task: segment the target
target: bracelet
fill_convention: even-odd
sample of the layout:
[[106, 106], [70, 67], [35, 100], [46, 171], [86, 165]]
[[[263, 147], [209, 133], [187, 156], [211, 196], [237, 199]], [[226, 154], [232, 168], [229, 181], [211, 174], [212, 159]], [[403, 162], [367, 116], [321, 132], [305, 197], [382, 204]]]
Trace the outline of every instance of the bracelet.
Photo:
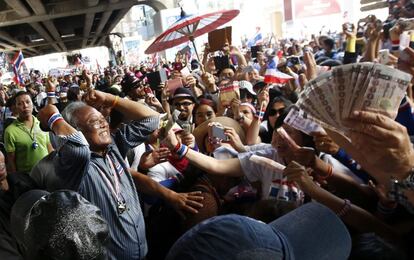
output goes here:
[[347, 214], [350, 209], [351, 209], [351, 205], [352, 205], [350, 201], [348, 199], [344, 199], [344, 203], [343, 207], [335, 214], [339, 217], [342, 217]]
[[48, 98], [52, 98], [56, 97], [56, 93], [54, 92], [47, 92], [47, 96]]
[[333, 167], [330, 165], [328, 165], [328, 171], [327, 175], [323, 176], [320, 177], [321, 180], [325, 180], [329, 178], [333, 175]]
[[119, 96], [116, 96], [111, 106], [111, 108], [113, 108], [118, 104], [119, 100]]
[[399, 45], [400, 44], [400, 40], [399, 39], [397, 40], [391, 40], [392, 45]]
[[63, 120], [63, 118], [61, 114], [59, 113], [54, 113], [48, 120], [48, 124], [47, 122], [49, 129], [53, 130], [52, 129], [55, 122], [56, 123], [58, 121]]

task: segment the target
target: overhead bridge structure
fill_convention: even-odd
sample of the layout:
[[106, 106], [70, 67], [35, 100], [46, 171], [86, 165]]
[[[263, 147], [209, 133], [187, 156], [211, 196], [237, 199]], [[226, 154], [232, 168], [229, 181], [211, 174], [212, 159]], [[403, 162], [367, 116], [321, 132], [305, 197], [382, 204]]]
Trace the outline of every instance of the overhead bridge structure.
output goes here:
[[21, 49], [26, 57], [35, 56], [57, 52], [63, 52], [78, 49], [103, 45], [105, 39], [129, 10], [132, 6], [144, 4], [150, 6], [157, 11], [168, 7], [163, 2], [148, 0], [144, 1], [136, 0], [0, 0], [0, 51], [7, 52], [13, 52]]

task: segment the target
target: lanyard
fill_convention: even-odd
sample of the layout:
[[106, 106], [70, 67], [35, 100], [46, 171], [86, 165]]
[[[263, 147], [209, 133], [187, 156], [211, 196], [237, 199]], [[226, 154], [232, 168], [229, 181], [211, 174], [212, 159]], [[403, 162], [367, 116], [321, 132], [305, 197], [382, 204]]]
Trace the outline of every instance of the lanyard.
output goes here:
[[113, 162], [109, 155], [106, 155], [107, 161], [108, 159], [110, 163], [110, 167], [113, 173], [114, 178], [114, 186], [112, 183], [101, 169], [99, 166], [94, 163], [93, 164], [97, 167], [98, 171], [107, 184], [115, 198], [117, 202], [118, 214], [122, 214], [126, 209], [125, 201], [121, 198], [120, 194], [119, 181], [118, 176], [118, 172], [115, 167]]

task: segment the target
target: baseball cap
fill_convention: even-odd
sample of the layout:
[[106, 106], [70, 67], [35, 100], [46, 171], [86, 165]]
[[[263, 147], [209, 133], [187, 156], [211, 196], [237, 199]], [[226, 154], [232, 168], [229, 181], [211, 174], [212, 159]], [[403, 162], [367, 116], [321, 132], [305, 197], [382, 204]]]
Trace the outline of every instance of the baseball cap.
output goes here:
[[132, 73], [129, 73], [125, 75], [120, 84], [121, 84], [122, 90], [125, 94], [128, 94], [131, 90], [140, 86], [140, 84], [141, 80]]
[[109, 231], [107, 223], [103, 218], [99, 209], [81, 196], [79, 193], [67, 190], [60, 190], [52, 193], [42, 190], [31, 190], [21, 195], [16, 201], [11, 210], [11, 223], [12, 233], [18, 242], [26, 248], [27, 259], [80, 259], [84, 260], [89, 259], [106, 259], [106, 250], [104, 245], [109, 237]]
[[337, 259], [335, 260], [348, 259], [351, 249], [351, 240], [348, 230], [336, 214], [326, 207], [318, 203], [312, 202], [304, 205], [296, 209], [268, 224], [248, 217], [233, 214], [214, 217], [197, 225], [185, 233], [173, 246], [167, 256], [166, 260], [179, 259], [264, 259], [270, 259], [274, 260], [283, 259], [290, 260], [295, 259], [306, 260]]
[[245, 89], [251, 94], [255, 96], [256, 96], [256, 92], [253, 90], [253, 86], [250, 82], [245, 80], [241, 80], [240, 82], [239, 80], [239, 88], [241, 89]]
[[191, 99], [195, 104], [197, 101], [192, 92], [190, 89], [182, 87], [178, 88], [177, 88], [174, 93], [173, 99], [180, 98], [186, 98]]

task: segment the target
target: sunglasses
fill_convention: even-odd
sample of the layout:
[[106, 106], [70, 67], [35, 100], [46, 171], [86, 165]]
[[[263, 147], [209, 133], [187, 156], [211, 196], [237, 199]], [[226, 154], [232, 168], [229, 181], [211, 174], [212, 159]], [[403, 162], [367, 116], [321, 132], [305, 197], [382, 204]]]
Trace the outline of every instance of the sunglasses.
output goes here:
[[285, 108], [282, 108], [278, 109], [270, 109], [268, 115], [271, 116], [275, 116], [276, 114], [280, 114], [279, 115], [283, 113]]
[[182, 106], [187, 107], [193, 104], [192, 102], [183, 102], [179, 103], [175, 103], [175, 106], [178, 107]]

